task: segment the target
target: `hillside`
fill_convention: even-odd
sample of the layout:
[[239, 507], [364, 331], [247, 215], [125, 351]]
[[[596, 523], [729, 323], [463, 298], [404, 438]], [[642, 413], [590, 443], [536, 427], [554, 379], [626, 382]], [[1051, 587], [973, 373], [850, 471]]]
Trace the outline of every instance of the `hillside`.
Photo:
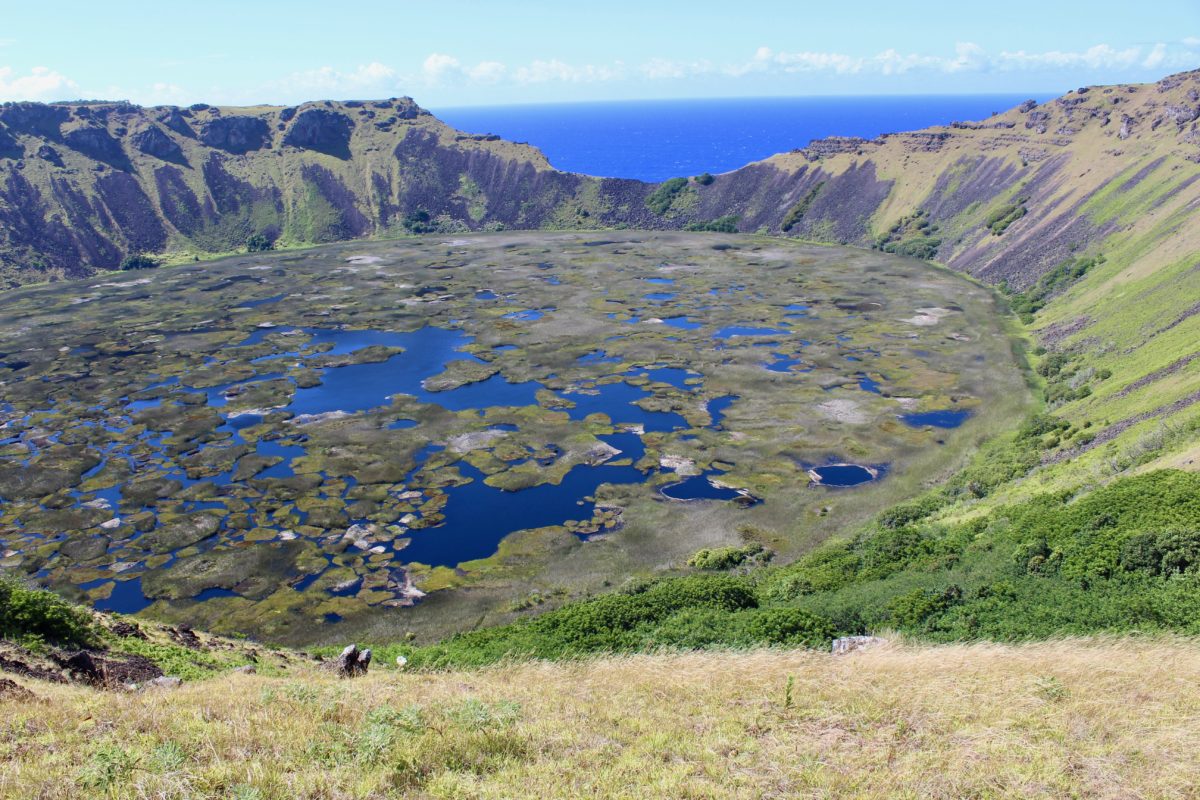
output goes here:
[[[295, 107], [220, 108], [212, 106], [146, 108], [124, 103], [7, 103], [0, 106], [0, 276], [8, 283], [81, 275], [117, 267], [127, 254], [168, 252], [184, 260], [243, 249], [252, 235], [287, 244], [311, 244], [370, 236], [400, 235], [413, 232], [578, 226], [585, 219], [593, 228], [652, 216], [639, 210], [648, 187], [635, 181], [587, 179], [554, 171], [536, 149], [499, 140], [495, 136], [461, 134], [444, 125], [407, 98], [368, 102], [318, 102]], [[574, 210], [584, 199], [597, 215], [576, 219]]]
[[479, 671], [413, 674], [382, 671], [346, 682], [309, 666], [279, 676], [231, 674], [172, 690], [100, 694], [82, 687], [30, 683], [36, 702], [0, 695], [0, 793], [7, 797], [369, 798], [402, 796], [499, 798], [650, 797], [1113, 797], [1168, 798], [1195, 796], [1200, 780], [1194, 755], [1200, 711], [1193, 688], [1200, 677], [1200, 652], [1191, 641], [1076, 640], [1022, 645], [884, 646], [846, 655], [770, 650], [608, 658], [585, 662], [516, 664]]

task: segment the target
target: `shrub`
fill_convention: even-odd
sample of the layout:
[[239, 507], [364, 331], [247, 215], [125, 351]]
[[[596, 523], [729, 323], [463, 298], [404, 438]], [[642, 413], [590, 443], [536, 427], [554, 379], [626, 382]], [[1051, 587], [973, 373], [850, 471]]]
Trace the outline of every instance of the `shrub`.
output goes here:
[[405, 215], [402, 221], [403, 227], [411, 233], [418, 234], [435, 232], [438, 229], [429, 212], [423, 209], [417, 209]]
[[120, 269], [127, 271], [131, 270], [152, 269], [157, 267], [161, 264], [157, 259], [145, 254], [138, 253], [127, 255], [120, 264]]
[[12, 580], [0, 579], [0, 637], [7, 639], [43, 641], [63, 645], [85, 645], [94, 639], [94, 626], [87, 612], [46, 590], [30, 589]]
[[833, 625], [826, 619], [799, 608], [771, 608], [758, 611], [752, 617], [747, 629], [750, 636], [757, 642], [785, 645], [801, 645], [811, 647], [827, 647], [836, 633]]
[[1143, 532], [1126, 539], [1121, 548], [1120, 563], [1124, 569], [1141, 571], [1158, 576], [1167, 576], [1193, 571], [1200, 563], [1200, 529], [1173, 528], [1158, 532]]
[[1027, 211], [1023, 199], [1011, 204], [1004, 205], [992, 211], [985, 219], [984, 224], [994, 235], [999, 236], [1003, 234], [1011, 224], [1024, 217]]
[[727, 215], [709, 221], [692, 223], [686, 226], [686, 230], [691, 231], [699, 231], [729, 233], [736, 233], [738, 230], [737, 225], [740, 218], [735, 215]]
[[265, 252], [273, 250], [275, 246], [275, 242], [263, 234], [259, 233], [251, 236], [247, 241], [247, 251], [252, 253], [257, 252]]
[[764, 553], [764, 547], [758, 543], [741, 547], [704, 548], [698, 551], [688, 560], [688, 566], [699, 569], [708, 570], [727, 570], [740, 565]]
[[665, 214], [670, 208], [677, 195], [687, 187], [689, 181], [685, 178], [671, 178], [659, 185], [657, 189], [646, 198], [645, 203], [650, 210], [659, 215]]
[[695, 177], [695, 182], [700, 185], [705, 186], [711, 185], [714, 181], [714, 176], [707, 172]]

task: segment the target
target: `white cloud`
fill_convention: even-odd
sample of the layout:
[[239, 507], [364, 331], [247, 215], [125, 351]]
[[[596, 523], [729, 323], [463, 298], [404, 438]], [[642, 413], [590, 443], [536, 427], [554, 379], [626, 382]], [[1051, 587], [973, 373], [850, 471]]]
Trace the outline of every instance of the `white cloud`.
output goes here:
[[35, 67], [25, 74], [18, 74], [11, 66], [0, 67], [0, 100], [49, 100], [68, 99], [69, 95], [79, 95], [79, 84], [58, 72], [46, 67]]
[[467, 74], [470, 79], [478, 83], [485, 84], [493, 84], [498, 82], [503, 79], [507, 72], [507, 66], [501, 62], [491, 61], [483, 61], [467, 70]]
[[1158, 43], [1153, 47], [1151, 51], [1143, 60], [1141, 66], [1148, 69], [1154, 69], [1160, 67], [1166, 58], [1167, 52], [1166, 44]]
[[446, 54], [438, 53], [433, 53], [424, 60], [421, 69], [421, 74], [426, 83], [433, 85], [440, 83], [449, 76], [459, 76], [462, 72], [461, 64], [457, 58]]
[[609, 65], [572, 65], [557, 59], [550, 60], [536, 60], [524, 66], [518, 67], [513, 74], [514, 80], [520, 84], [531, 84], [551, 82], [559, 82], [572, 83], [609, 81], [626, 77], [624, 66], [619, 62]]
[[281, 89], [290, 96], [307, 98], [326, 97], [356, 92], [365, 95], [389, 95], [396, 84], [397, 73], [390, 67], [378, 62], [371, 62], [348, 72], [340, 71], [326, 65], [316, 69], [294, 73], [284, 79], [273, 84], [272, 88]]

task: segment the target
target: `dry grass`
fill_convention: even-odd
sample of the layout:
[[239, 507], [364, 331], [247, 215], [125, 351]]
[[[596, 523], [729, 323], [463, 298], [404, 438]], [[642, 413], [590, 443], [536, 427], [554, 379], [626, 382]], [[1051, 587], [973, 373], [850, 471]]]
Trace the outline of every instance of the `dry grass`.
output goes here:
[[480, 671], [426, 675], [379, 672], [349, 683], [314, 672], [284, 678], [232, 675], [157, 693], [121, 694], [25, 683], [44, 699], [38, 703], [0, 702], [0, 796], [7, 798], [132, 798], [619, 797], [626, 798], [835, 797], [1055, 797], [1172, 798], [1200, 796], [1200, 645], [1193, 641], [1124, 639], [1057, 642], [1019, 646], [885, 647], [848, 656], [776, 651], [610, 658], [585, 663], [512, 665]]

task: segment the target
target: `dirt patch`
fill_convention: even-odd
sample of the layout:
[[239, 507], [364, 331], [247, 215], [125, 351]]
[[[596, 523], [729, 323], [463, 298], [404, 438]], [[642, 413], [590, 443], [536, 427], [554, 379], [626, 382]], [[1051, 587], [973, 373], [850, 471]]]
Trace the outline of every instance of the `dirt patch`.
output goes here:
[[11, 679], [0, 678], [0, 701], [12, 701], [26, 703], [40, 701], [39, 697]]

